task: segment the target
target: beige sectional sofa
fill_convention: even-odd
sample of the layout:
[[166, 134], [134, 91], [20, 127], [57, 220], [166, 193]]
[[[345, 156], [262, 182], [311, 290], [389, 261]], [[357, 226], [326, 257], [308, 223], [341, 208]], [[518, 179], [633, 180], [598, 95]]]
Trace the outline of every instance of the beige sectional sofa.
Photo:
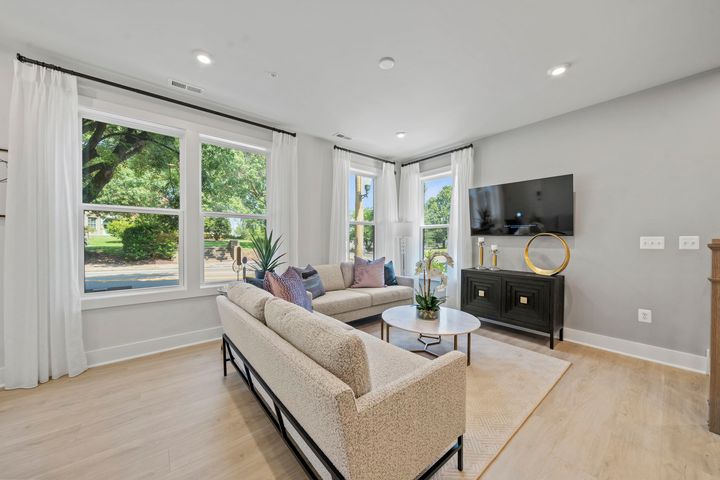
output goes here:
[[410, 277], [397, 276], [398, 285], [375, 288], [351, 288], [354, 278], [354, 265], [351, 261], [338, 264], [317, 265], [313, 266], [318, 273], [326, 290], [326, 294], [317, 298], [312, 301], [314, 310], [342, 321], [347, 322], [364, 318], [379, 314], [385, 310], [395, 306], [412, 304], [414, 296], [414, 279]]
[[259, 398], [267, 404], [266, 408], [288, 445], [315, 478], [377, 479], [398, 480], [428, 477], [457, 453], [458, 469], [462, 467], [462, 436], [465, 430], [466, 361], [465, 354], [454, 351], [432, 360], [411, 353], [321, 313], [311, 313], [250, 285], [240, 284], [229, 289], [227, 297], [219, 296], [217, 301], [223, 328], [224, 365], [231, 361]]

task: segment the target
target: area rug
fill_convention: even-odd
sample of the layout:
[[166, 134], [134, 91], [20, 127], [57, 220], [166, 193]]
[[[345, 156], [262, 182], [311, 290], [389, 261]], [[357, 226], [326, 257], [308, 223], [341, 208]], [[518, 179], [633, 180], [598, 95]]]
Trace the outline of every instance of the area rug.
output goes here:
[[[454, 459], [444, 466], [434, 479], [477, 479], [487, 468], [569, 368], [570, 362], [497, 341], [478, 335], [472, 335], [472, 363], [467, 370], [467, 429], [464, 438], [464, 472], [458, 472]], [[417, 336], [392, 328], [391, 339], [393, 344], [410, 349], [418, 349]], [[452, 350], [451, 337], [445, 337], [442, 344], [432, 348], [439, 353]], [[460, 351], [465, 351], [466, 336], [458, 337]]]

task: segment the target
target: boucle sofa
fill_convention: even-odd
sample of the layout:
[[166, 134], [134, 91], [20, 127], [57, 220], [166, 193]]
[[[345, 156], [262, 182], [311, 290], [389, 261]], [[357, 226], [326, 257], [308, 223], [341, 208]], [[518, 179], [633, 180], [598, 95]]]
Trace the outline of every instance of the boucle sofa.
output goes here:
[[361, 319], [382, 313], [386, 309], [396, 306], [412, 304], [414, 296], [414, 281], [412, 277], [397, 276], [398, 285], [375, 288], [351, 288], [354, 278], [354, 262], [343, 262], [339, 264], [313, 265], [313, 268], [318, 272], [327, 294], [312, 300], [313, 307], [315, 311], [345, 322]]
[[318, 312], [312, 313], [245, 283], [229, 288], [228, 297], [218, 296], [217, 301], [224, 333], [223, 342], [225, 375], [228, 361], [238, 370], [280, 431], [285, 441], [312, 478], [327, 478], [404, 480], [429, 477], [457, 452], [458, 468], [462, 470], [462, 436], [465, 430], [466, 360], [464, 353], [454, 351], [432, 360], [418, 356]]

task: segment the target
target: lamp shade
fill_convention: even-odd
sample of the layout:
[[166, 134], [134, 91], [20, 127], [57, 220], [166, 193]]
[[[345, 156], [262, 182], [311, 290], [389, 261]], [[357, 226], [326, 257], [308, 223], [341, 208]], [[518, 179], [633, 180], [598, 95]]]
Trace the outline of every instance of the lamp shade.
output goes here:
[[412, 237], [413, 224], [410, 222], [398, 222], [394, 224], [394, 236], [401, 238]]

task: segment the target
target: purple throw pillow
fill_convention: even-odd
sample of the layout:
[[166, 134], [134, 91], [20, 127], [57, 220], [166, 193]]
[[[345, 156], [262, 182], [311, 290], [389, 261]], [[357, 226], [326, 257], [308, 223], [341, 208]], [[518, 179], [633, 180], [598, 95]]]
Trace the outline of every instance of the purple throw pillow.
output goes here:
[[384, 269], [385, 257], [371, 261], [366, 260], [355, 256], [354, 269], [354, 282], [351, 288], [377, 288], [385, 286], [384, 273]]
[[272, 272], [266, 272], [264, 280], [265, 289], [275, 296], [302, 307], [311, 312], [313, 311], [311, 300], [308, 298], [303, 281], [300, 275], [292, 269], [288, 269], [280, 276]]

